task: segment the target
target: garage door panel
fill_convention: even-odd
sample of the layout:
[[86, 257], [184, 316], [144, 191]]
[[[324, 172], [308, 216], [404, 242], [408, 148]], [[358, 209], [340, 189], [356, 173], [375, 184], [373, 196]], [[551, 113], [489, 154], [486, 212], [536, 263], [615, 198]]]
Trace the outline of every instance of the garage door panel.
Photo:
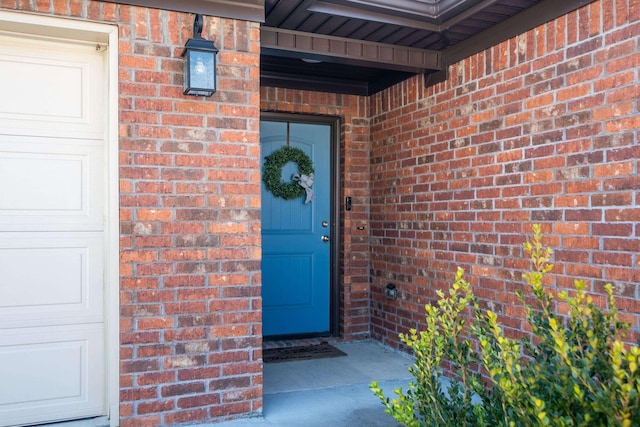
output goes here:
[[0, 327], [16, 327], [35, 326], [45, 324], [60, 324], [103, 321], [103, 295], [102, 290], [103, 254], [101, 233], [32, 233], [28, 236], [23, 233], [1, 233], [0, 238], [0, 269], [3, 273], [0, 277]]
[[[11, 387], [0, 387], [0, 425], [11, 425], [64, 419], [70, 408], [79, 410], [86, 416], [104, 413], [104, 396], [100, 393], [88, 392], [98, 384], [90, 384], [97, 377], [90, 374], [92, 370], [103, 370], [104, 359], [103, 328], [101, 324], [60, 327], [28, 328], [13, 330], [0, 330], [0, 376], [4, 384], [11, 384]], [[33, 415], [36, 408], [38, 413], [35, 419]]]
[[0, 99], [0, 133], [4, 134], [69, 136], [75, 138], [101, 138], [104, 127], [102, 105], [91, 101], [102, 96], [103, 88], [99, 85], [103, 75], [101, 52], [96, 51], [96, 45], [62, 43], [46, 39], [26, 40], [0, 33], [0, 45], [4, 46], [0, 53], [0, 75], [13, 77], [9, 79], [0, 79], [0, 91], [3, 95]]
[[8, 249], [0, 250], [0, 268], [2, 272], [4, 285], [0, 286], [0, 308], [37, 306], [46, 305], [77, 304], [82, 302], [82, 291], [86, 286], [85, 267], [87, 256], [87, 248], [47, 248], [45, 249]]
[[[0, 182], [5, 181], [0, 187], [3, 196], [0, 202], [0, 209], [7, 211], [65, 211], [76, 212], [82, 210], [82, 175], [84, 159], [79, 157], [55, 155], [34, 155], [24, 154], [16, 155], [10, 153], [0, 157]], [[5, 178], [12, 177], [11, 184]]]
[[[38, 102], [34, 102], [32, 97], [16, 97], [10, 100], [0, 101], [0, 113], [6, 119], [10, 118], [35, 121], [45, 121], [79, 122], [83, 121], [82, 90], [86, 85], [85, 78], [88, 72], [87, 64], [63, 62], [59, 60], [27, 57], [27, 58], [5, 54], [0, 56], [0, 74], [13, 77], [0, 82], [0, 90], [9, 91], [11, 86], [17, 86], [21, 88], [28, 88], [29, 92], [38, 95]], [[62, 98], [66, 102], [59, 102]]]
[[88, 140], [85, 145], [67, 144], [57, 139], [38, 138], [0, 137], [0, 227], [0, 231], [8, 231], [59, 230], [63, 229], [78, 230], [101, 230], [103, 226], [102, 172], [103, 168], [102, 155], [102, 148]]

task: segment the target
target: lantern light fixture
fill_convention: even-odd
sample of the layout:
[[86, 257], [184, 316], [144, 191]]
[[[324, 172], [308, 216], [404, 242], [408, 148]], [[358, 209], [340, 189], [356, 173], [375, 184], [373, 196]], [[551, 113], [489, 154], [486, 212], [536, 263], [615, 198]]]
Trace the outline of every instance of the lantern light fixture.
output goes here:
[[216, 92], [216, 56], [218, 51], [213, 42], [202, 37], [203, 22], [203, 18], [201, 14], [196, 14], [193, 27], [193, 37], [188, 40], [181, 56], [183, 57], [183, 91], [184, 95], [209, 96]]

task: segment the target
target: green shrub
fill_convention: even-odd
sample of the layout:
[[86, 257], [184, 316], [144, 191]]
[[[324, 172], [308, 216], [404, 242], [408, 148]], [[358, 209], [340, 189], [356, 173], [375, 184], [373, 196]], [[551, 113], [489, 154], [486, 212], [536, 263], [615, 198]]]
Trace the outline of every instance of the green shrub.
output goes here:
[[[551, 249], [542, 247], [540, 226], [535, 225], [533, 238], [523, 246], [532, 259], [533, 269], [522, 277], [531, 289], [532, 300], [520, 295], [533, 336], [519, 341], [505, 337], [495, 313], [482, 311], [461, 269], [456, 272], [456, 279], [447, 295], [439, 291], [437, 305], [426, 305], [426, 327], [424, 331], [411, 330], [408, 334], [400, 334], [400, 339], [414, 352], [415, 362], [410, 371], [414, 377], [407, 390], [395, 389], [396, 398], [388, 398], [374, 381], [370, 387], [386, 407], [386, 411], [405, 426], [501, 426], [508, 427], [531, 426], [640, 426], [640, 349], [636, 346], [625, 345], [621, 340], [629, 326], [618, 320], [611, 285], [606, 286], [610, 308], [607, 312], [594, 305], [582, 281], [575, 281], [575, 292], [561, 292], [556, 298], [565, 303], [569, 311], [568, 316], [560, 316], [553, 309], [557, 301], [543, 287], [543, 278], [553, 268], [550, 263]], [[443, 374], [443, 366], [449, 373], [448, 377]]]

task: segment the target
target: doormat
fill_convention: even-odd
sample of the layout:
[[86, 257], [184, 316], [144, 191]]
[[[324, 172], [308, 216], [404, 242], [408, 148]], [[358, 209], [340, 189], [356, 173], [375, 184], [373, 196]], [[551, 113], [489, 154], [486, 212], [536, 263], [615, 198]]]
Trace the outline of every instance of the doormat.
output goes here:
[[263, 350], [263, 361], [266, 363], [274, 363], [294, 361], [310, 360], [315, 359], [330, 358], [346, 356], [346, 353], [327, 343], [322, 343], [315, 345], [278, 348]]

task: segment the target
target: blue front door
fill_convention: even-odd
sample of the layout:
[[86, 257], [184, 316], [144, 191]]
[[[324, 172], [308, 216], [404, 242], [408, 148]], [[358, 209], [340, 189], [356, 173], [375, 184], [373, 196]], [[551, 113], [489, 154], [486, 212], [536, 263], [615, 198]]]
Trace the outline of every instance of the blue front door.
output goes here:
[[[277, 197], [262, 184], [262, 230], [263, 336], [310, 334], [322, 334], [330, 331], [330, 220], [330, 176], [331, 126], [327, 124], [313, 124], [263, 120], [260, 127], [262, 168], [267, 156], [287, 145], [301, 150], [311, 159], [314, 172], [313, 190], [315, 198], [307, 204], [305, 195], [290, 201]], [[296, 163], [290, 162], [282, 167], [282, 182], [291, 182], [292, 176], [300, 172]]]

